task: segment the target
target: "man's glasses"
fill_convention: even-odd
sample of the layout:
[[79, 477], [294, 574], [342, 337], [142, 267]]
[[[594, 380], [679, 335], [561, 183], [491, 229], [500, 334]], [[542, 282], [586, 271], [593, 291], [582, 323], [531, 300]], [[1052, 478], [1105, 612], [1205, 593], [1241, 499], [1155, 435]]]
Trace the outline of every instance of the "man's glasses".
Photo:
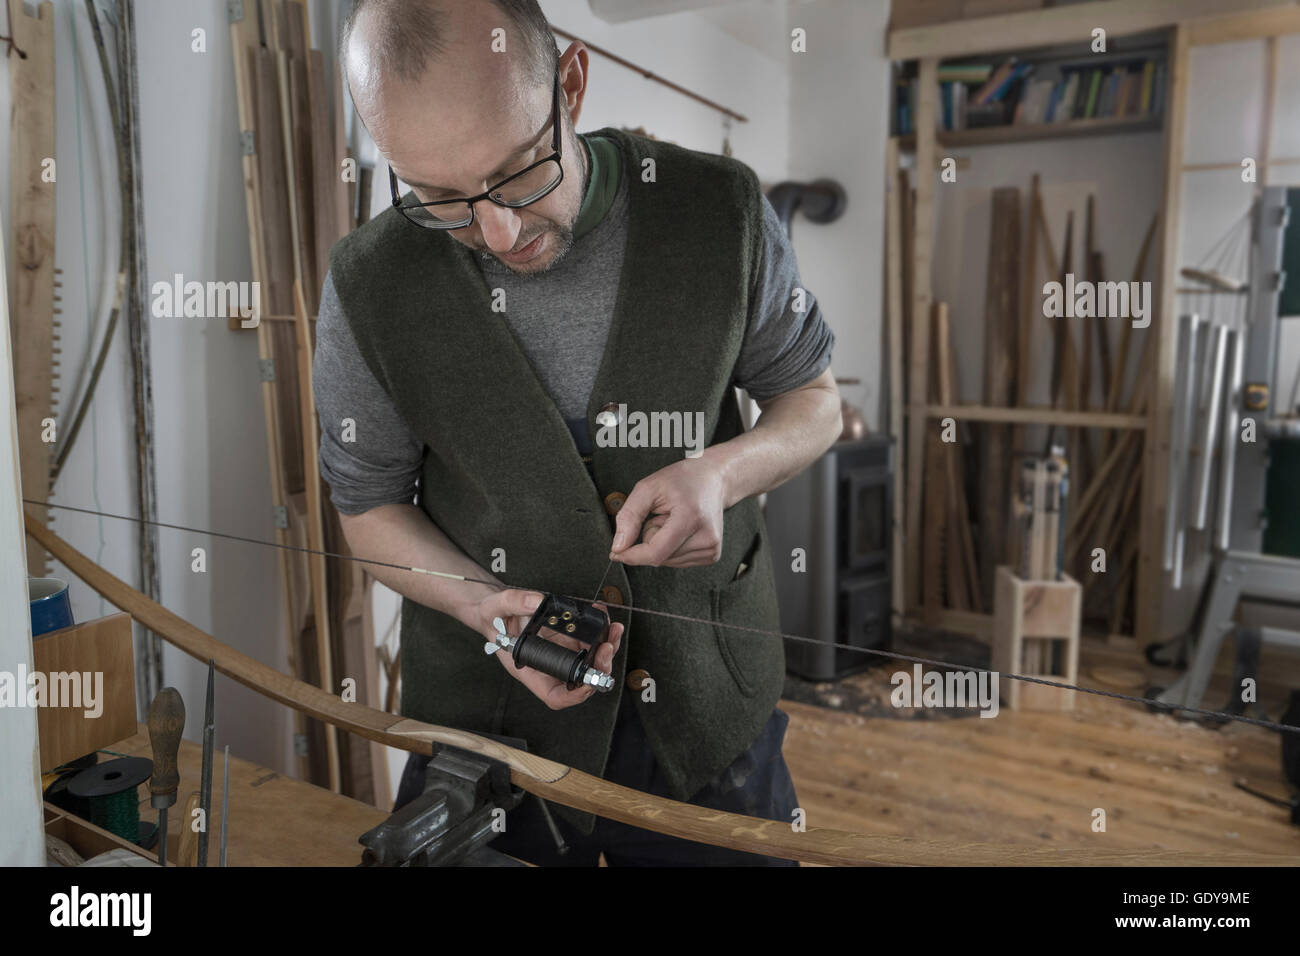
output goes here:
[[559, 77], [557, 68], [554, 83], [552, 111], [552, 154], [502, 181], [478, 196], [431, 202], [403, 204], [398, 194], [398, 180], [390, 166], [389, 174], [392, 203], [407, 220], [420, 227], [431, 229], [459, 229], [467, 227], [474, 222], [474, 204], [484, 199], [507, 208], [521, 208], [542, 199], [557, 187], [563, 179], [559, 102]]

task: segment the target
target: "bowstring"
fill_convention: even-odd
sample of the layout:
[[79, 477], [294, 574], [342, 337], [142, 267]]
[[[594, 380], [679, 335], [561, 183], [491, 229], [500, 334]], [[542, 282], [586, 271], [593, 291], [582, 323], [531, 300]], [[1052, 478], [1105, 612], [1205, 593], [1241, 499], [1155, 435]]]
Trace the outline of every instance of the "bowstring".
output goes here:
[[[744, 631], [759, 635], [864, 653], [882, 658], [958, 670], [966, 670], [1133, 703], [1170, 713], [1182, 713], [1249, 724], [1284, 733], [1300, 733], [1300, 727], [1269, 720], [1156, 700], [1005, 671], [998, 671], [972, 664], [962, 664], [892, 651], [841, 643], [738, 624], [728, 623], [660, 610], [602, 601], [603, 606], [633, 613], [647, 614], [694, 624]], [[491, 586], [502, 590], [513, 589], [549, 592], [544, 588], [535, 588], [414, 567], [401, 564], [226, 533], [65, 505], [54, 504], [23, 498], [26, 504], [133, 522], [246, 543], [353, 561], [365, 564]], [[595, 592], [598, 597], [613, 563], [612, 557]], [[586, 599], [571, 595], [556, 595], [570, 600], [594, 602], [596, 598]]]

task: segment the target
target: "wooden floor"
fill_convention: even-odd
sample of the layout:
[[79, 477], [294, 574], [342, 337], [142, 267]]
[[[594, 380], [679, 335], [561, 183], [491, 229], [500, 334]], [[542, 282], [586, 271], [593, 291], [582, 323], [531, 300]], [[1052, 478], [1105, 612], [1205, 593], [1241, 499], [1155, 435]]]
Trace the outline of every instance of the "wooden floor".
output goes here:
[[[1288, 812], [1234, 788], [1237, 779], [1278, 797], [1291, 792], [1281, 772], [1279, 736], [1267, 730], [1236, 723], [1215, 731], [1128, 703], [1079, 693], [1075, 712], [1056, 714], [1002, 711], [994, 718], [903, 720], [869, 718], [789, 701], [780, 704], [791, 717], [784, 750], [808, 825], [963, 842], [1300, 854], [1300, 828], [1288, 823]], [[1141, 670], [1160, 683], [1160, 673], [1148, 667], [1131, 647], [1117, 648], [1099, 639], [1084, 639], [1081, 655], [1080, 685], [1118, 691], [1092, 676], [1102, 668]], [[1261, 684], [1261, 700], [1281, 701], [1280, 671], [1272, 670], [1273, 683]], [[1226, 698], [1226, 673], [1219, 673], [1205, 706], [1216, 707]], [[1094, 808], [1106, 810], [1106, 832], [1092, 832]], [[1293, 678], [1295, 660], [1282, 662]]]

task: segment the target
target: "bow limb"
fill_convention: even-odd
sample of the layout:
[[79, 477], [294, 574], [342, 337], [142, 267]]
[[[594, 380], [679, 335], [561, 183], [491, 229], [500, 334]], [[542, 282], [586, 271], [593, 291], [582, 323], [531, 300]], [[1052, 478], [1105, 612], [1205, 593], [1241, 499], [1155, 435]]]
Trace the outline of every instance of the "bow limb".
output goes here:
[[798, 832], [788, 823], [717, 811], [636, 791], [472, 733], [408, 719], [356, 703], [345, 702], [335, 694], [285, 675], [217, 640], [120, 580], [56, 535], [30, 514], [25, 512], [26, 533], [100, 595], [181, 650], [201, 661], [213, 660], [218, 671], [264, 695], [349, 732], [403, 750], [428, 754], [436, 742], [488, 755], [510, 766], [514, 784], [544, 799], [660, 833], [752, 853], [829, 865], [1105, 865], [1271, 865], [1296, 866], [1300, 860], [1288, 856], [1069, 848], [1054, 849], [1017, 845], [961, 844], [815, 828]]

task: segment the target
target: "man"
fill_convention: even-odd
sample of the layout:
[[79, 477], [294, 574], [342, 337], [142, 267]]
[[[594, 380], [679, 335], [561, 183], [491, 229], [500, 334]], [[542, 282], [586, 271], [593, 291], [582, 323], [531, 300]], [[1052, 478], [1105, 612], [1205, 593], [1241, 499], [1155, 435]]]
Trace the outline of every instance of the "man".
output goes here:
[[[793, 476], [826, 450], [840, 431], [839, 401], [829, 366], [833, 338], [811, 298], [796, 312], [798, 276], [788, 243], [752, 172], [740, 163], [609, 130], [580, 138], [575, 131], [588, 81], [588, 51], [577, 42], [560, 55], [536, 0], [359, 0], [344, 26], [339, 55], [358, 113], [389, 165], [395, 207], [335, 245], [322, 296], [315, 367], [322, 467], [353, 552], [384, 561], [501, 581], [506, 589], [376, 568], [378, 578], [402, 594], [402, 713], [416, 719], [527, 740], [530, 750], [625, 785], [708, 806], [789, 821], [797, 804], [780, 750], [787, 717], [776, 708], [785, 669], [777, 637], [625, 610], [643, 608], [762, 630], [779, 629], [771, 564], [756, 495]], [[531, 862], [594, 866], [602, 852], [609, 864], [784, 863], [674, 839], [554, 807], [565, 853], [532, 798], [512, 814], [495, 847]], [[482, 649], [498, 617], [517, 635], [545, 593], [588, 594], [596, 586], [614, 621], [595, 664], [616, 679], [612, 693], [577, 688]], [[620, 439], [635, 415], [658, 413], [702, 425], [697, 448]], [[764, 410], [758, 426], [745, 432], [732, 386], [744, 386]], [[411, 758], [398, 797], [399, 806], [421, 792], [424, 761]]]

